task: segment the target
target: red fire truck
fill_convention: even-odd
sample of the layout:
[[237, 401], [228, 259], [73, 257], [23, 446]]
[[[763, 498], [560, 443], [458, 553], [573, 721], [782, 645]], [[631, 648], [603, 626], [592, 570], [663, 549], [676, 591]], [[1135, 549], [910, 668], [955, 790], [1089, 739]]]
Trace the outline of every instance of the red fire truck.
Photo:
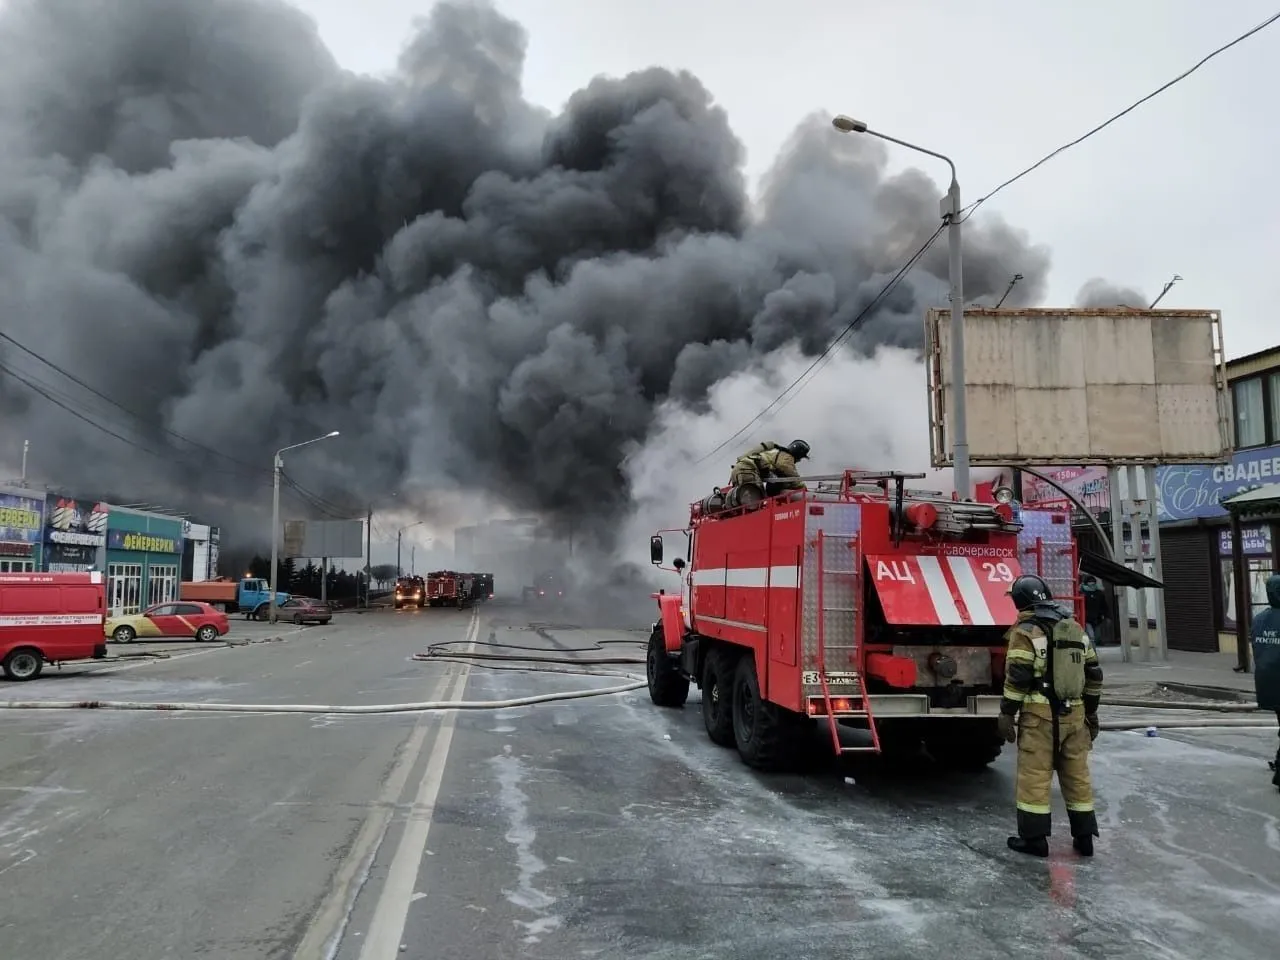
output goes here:
[[457, 605], [458, 581], [456, 575], [451, 571], [440, 570], [428, 573], [426, 580], [426, 596], [427, 602], [430, 606]]
[[427, 602], [432, 606], [456, 606], [460, 608], [472, 604], [476, 597], [476, 589], [477, 575], [472, 573], [464, 573], [448, 570], [429, 572], [426, 582], [426, 592]]
[[[998, 503], [960, 501], [937, 492], [906, 489], [905, 482], [924, 476], [847, 470], [842, 476], [810, 478], [810, 489], [733, 507], [736, 498], [718, 494], [692, 506], [689, 528], [651, 537], [651, 560], [661, 567], [665, 534], [685, 534], [691, 563], [676, 559], [670, 567], [681, 575], [682, 592], [657, 594], [660, 618], [654, 623], [646, 658], [650, 698], [659, 706], [682, 708], [692, 681], [702, 689], [702, 715], [710, 739], [723, 746], [736, 746], [745, 763], [765, 770], [783, 765], [795, 747], [794, 737], [815, 722], [825, 721], [836, 753], [918, 750], [921, 743], [941, 761], [977, 767], [997, 759], [1002, 745], [996, 727], [1004, 671], [1004, 633], [1017, 616], [1006, 590], [1023, 571], [1039, 573], [1059, 598], [1076, 598], [1076, 548], [1067, 510], [1030, 510], [1013, 505], [1011, 491], [1001, 491]], [[843, 746], [840, 726], [860, 727], [869, 733], [870, 745]]]

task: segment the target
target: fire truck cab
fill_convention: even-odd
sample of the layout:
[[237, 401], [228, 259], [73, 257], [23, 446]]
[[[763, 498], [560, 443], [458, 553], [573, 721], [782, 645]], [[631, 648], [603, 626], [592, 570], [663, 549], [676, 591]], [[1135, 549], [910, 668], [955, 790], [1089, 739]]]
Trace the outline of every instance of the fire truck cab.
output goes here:
[[[655, 705], [682, 708], [691, 682], [701, 688], [704, 724], [713, 742], [737, 748], [745, 763], [764, 769], [780, 767], [795, 751], [795, 735], [824, 720], [836, 753], [916, 751], [923, 744], [937, 760], [963, 766], [984, 766], [1000, 756], [1002, 742], [996, 728], [1004, 670], [1004, 634], [1018, 614], [1006, 592], [1023, 570], [1041, 575], [1059, 599], [1077, 598], [1075, 546], [1067, 510], [1031, 510], [1014, 505], [1007, 490], [993, 504], [957, 500], [941, 493], [907, 489], [904, 482], [924, 476], [847, 470], [840, 476], [808, 478], [810, 490], [789, 492], [743, 507], [720, 492], [692, 506], [688, 529], [658, 532], [651, 540], [651, 561], [662, 567], [666, 533], [687, 536], [689, 560], [672, 561], [681, 581], [680, 593], [660, 592], [647, 655], [648, 690]], [[860, 727], [869, 734], [869, 746], [844, 746], [841, 726]]]

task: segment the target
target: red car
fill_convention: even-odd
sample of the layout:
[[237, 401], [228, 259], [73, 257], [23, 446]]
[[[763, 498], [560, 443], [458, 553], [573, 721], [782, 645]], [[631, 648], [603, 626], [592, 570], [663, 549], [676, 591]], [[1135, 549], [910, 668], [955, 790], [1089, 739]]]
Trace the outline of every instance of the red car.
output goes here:
[[306, 623], [328, 624], [332, 618], [332, 611], [328, 606], [313, 599], [301, 597], [292, 597], [278, 608], [278, 619], [292, 622], [299, 625]]
[[136, 638], [191, 637], [206, 642], [215, 640], [229, 631], [229, 623], [226, 615], [207, 603], [192, 601], [157, 603], [137, 614], [107, 618], [104, 625], [105, 635], [116, 642], [130, 642]]

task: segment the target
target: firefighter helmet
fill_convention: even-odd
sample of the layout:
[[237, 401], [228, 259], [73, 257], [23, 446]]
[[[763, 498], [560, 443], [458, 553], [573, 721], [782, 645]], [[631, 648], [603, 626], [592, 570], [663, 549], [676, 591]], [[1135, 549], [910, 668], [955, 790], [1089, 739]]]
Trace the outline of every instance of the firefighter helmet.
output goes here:
[[1052, 594], [1047, 584], [1041, 577], [1029, 574], [1020, 576], [1014, 580], [1009, 590], [1009, 594], [1017, 610], [1025, 610], [1041, 602], [1052, 600]]
[[797, 461], [803, 460], [809, 455], [810, 447], [806, 441], [798, 439], [792, 441], [786, 448], [793, 458]]

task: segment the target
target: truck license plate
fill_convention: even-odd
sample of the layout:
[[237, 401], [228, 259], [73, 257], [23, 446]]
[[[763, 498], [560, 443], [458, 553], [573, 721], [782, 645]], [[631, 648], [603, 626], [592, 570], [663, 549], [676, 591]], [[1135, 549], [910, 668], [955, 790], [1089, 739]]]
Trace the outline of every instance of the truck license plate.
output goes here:
[[[856, 685], [858, 677], [857, 673], [836, 672], [838, 673], [826, 673], [826, 680], [829, 685]], [[802, 683], [806, 685], [819, 685], [821, 681], [818, 671], [803, 671], [802, 676]]]

